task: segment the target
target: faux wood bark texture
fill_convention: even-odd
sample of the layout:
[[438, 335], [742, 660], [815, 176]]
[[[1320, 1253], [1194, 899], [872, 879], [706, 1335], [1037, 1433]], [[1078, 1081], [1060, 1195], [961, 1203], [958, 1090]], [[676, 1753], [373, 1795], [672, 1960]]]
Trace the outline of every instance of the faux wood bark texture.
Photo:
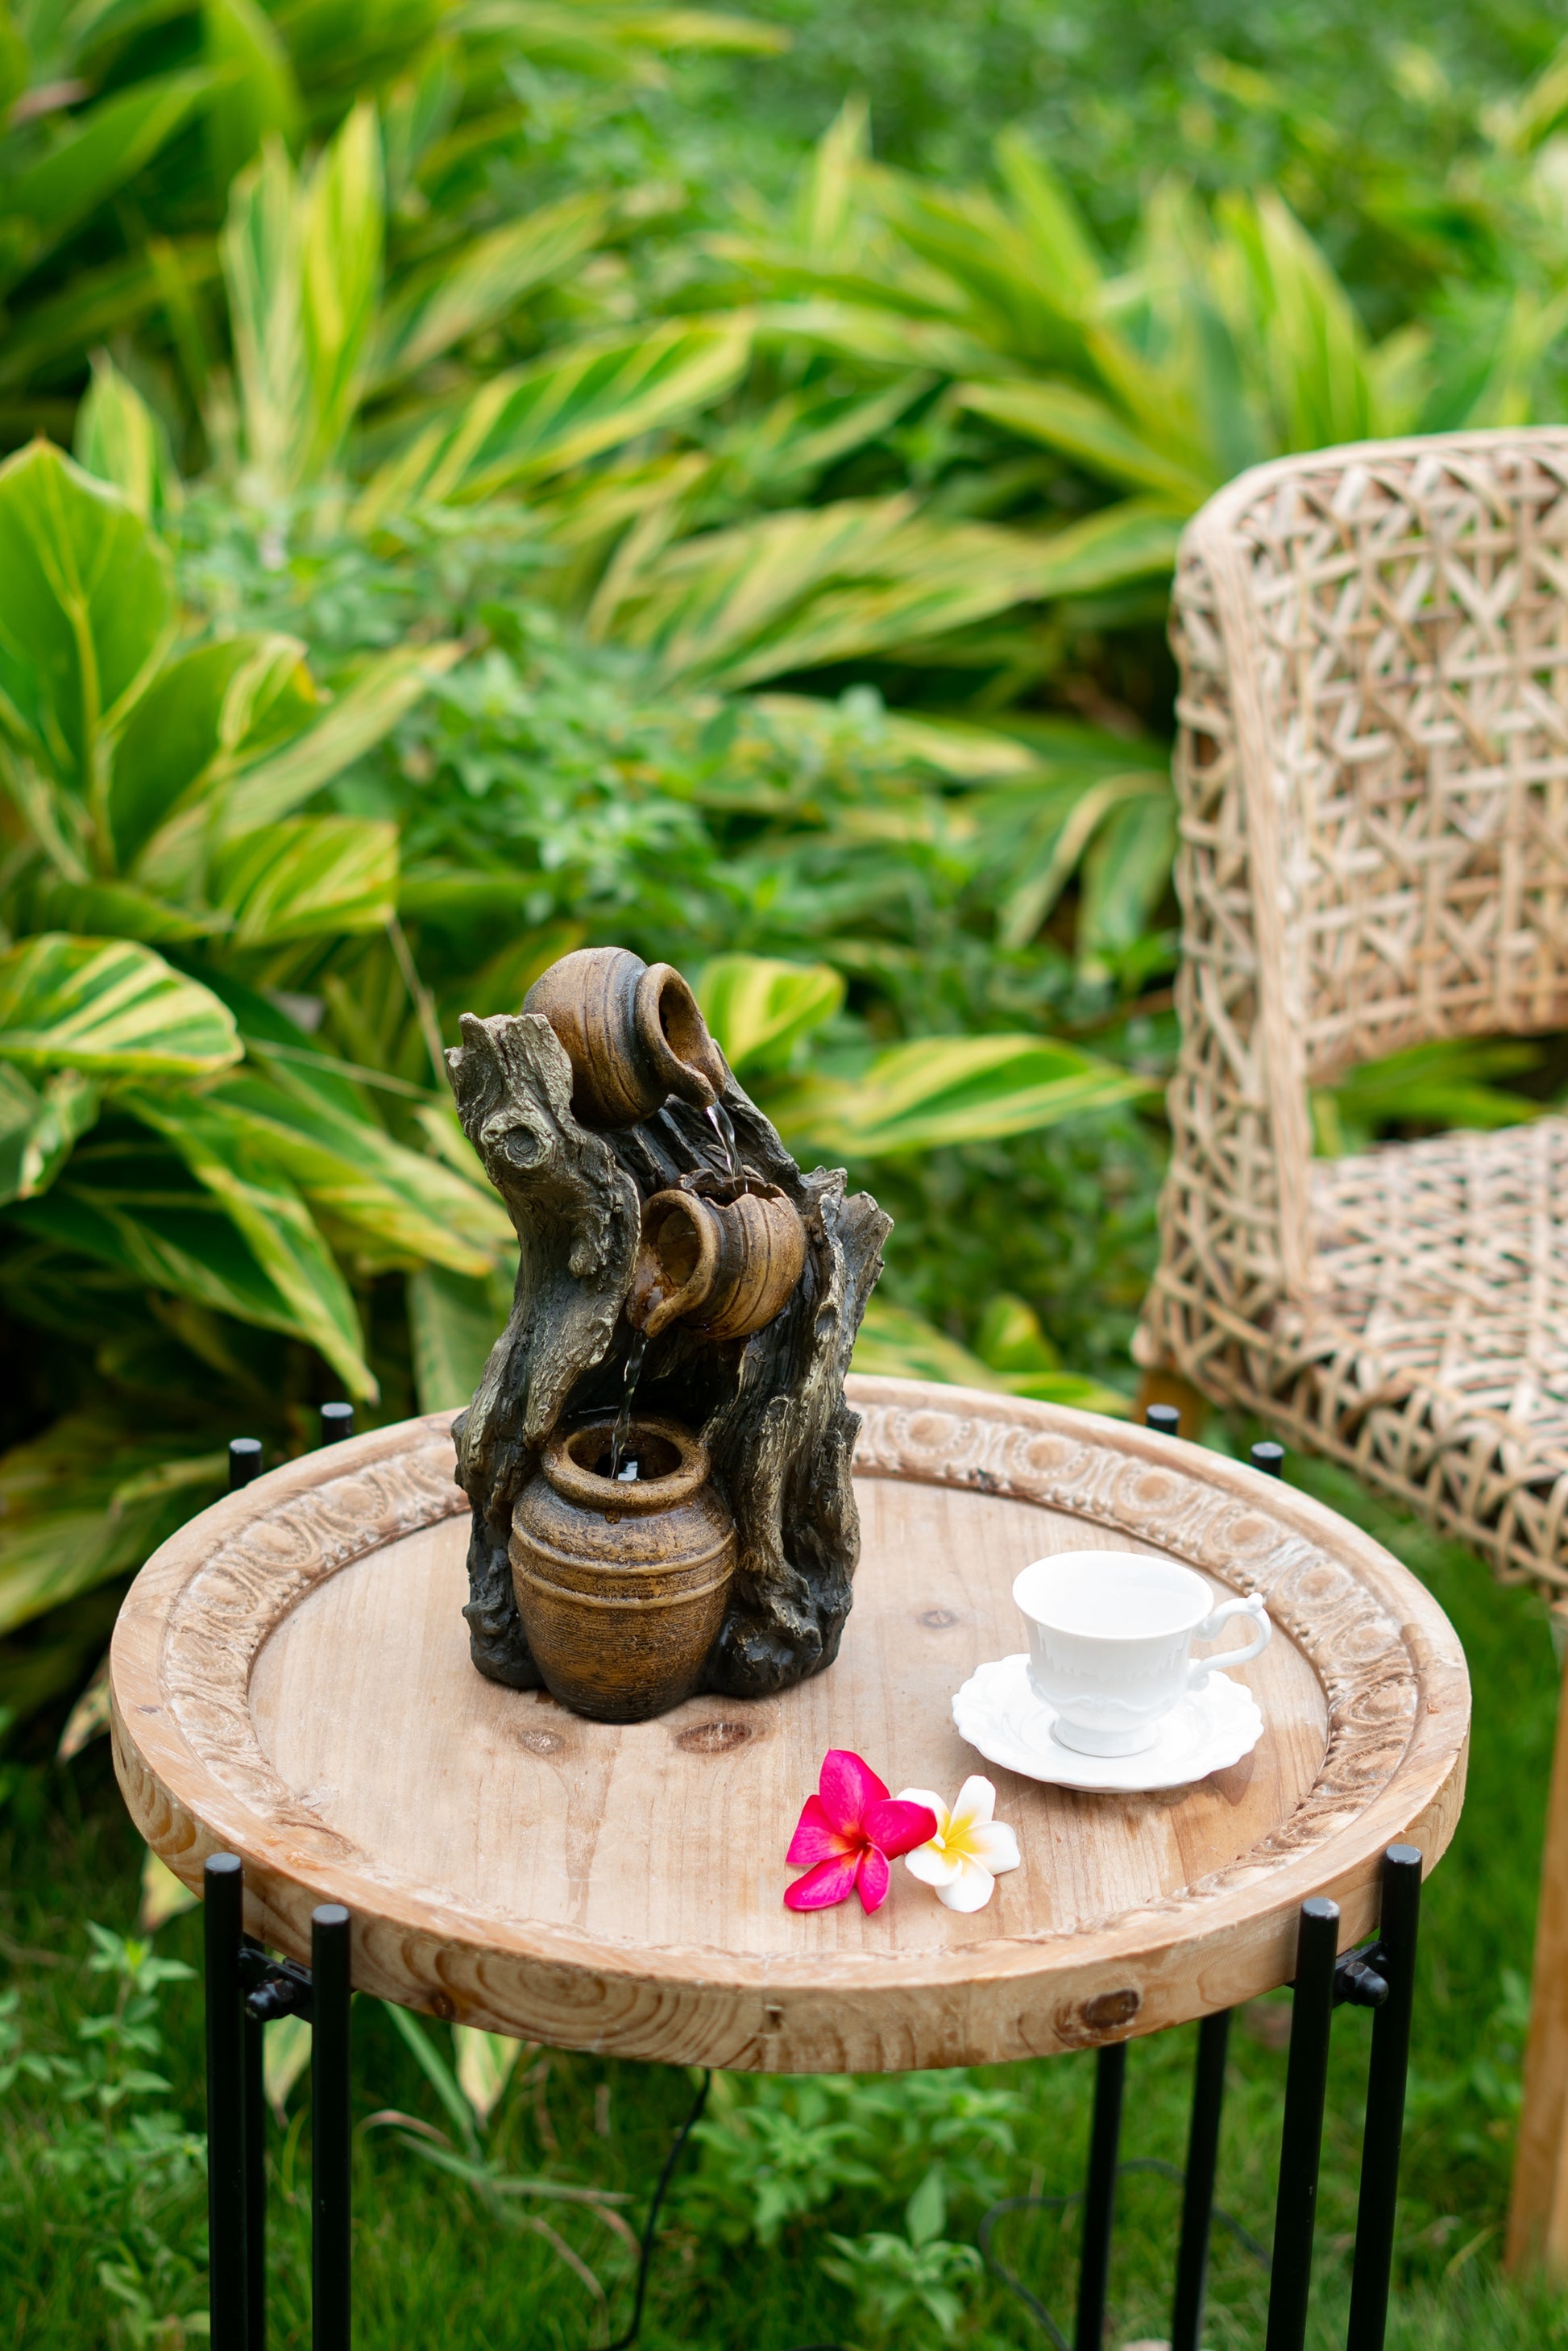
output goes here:
[[[673, 1097], [654, 1116], [623, 1130], [592, 1133], [572, 1116], [572, 1065], [546, 1019], [528, 1014], [462, 1020], [462, 1046], [448, 1057], [461, 1120], [511, 1214], [522, 1253], [512, 1316], [456, 1428], [458, 1475], [472, 1506], [468, 1616], [473, 1664], [489, 1677], [523, 1690], [542, 1686], [517, 1612], [507, 1552], [514, 1508], [562, 1416], [618, 1408], [632, 1329], [625, 1316], [645, 1200], [694, 1180], [721, 1181], [725, 1165], [714, 1130], [701, 1113]], [[768, 1121], [731, 1077], [723, 1096], [742, 1163], [793, 1201], [805, 1230], [805, 1270], [785, 1309], [751, 1338], [715, 1343], [675, 1323], [650, 1341], [637, 1395], [638, 1410], [674, 1417], [701, 1435], [737, 1525], [737, 1573], [702, 1686], [718, 1693], [750, 1697], [778, 1690], [832, 1664], [850, 1606], [859, 1534], [850, 1469], [857, 1420], [844, 1400], [844, 1378], [890, 1222], [867, 1194], [846, 1196], [843, 1171], [802, 1173]]]
[[[475, 1677], [454, 1605], [463, 1585], [463, 1510], [448, 1420], [441, 1416], [348, 1441], [277, 1470], [192, 1521], [148, 1563], [121, 1612], [110, 1665], [117, 1770], [138, 1828], [188, 1884], [220, 1848], [244, 1857], [249, 1931], [305, 1957], [314, 1905], [341, 1900], [353, 1913], [355, 1984], [437, 2016], [617, 2055], [766, 2070], [888, 2070], [1025, 2057], [1154, 2031], [1264, 1991], [1292, 1976], [1297, 1906], [1314, 1892], [1339, 1899], [1346, 1944], [1375, 1925], [1380, 1855], [1402, 1837], [1439, 1859], [1461, 1802], [1469, 1698], [1459, 1645], [1424, 1587], [1360, 1531], [1279, 1483], [1199, 1448], [1060, 1408], [912, 1383], [854, 1379], [849, 1400], [863, 1420], [855, 1471], [866, 1531], [856, 1605], [835, 1671], [755, 1701], [701, 1696], [657, 1721], [610, 1727]], [[1196, 1565], [1220, 1589], [1264, 1594], [1277, 1637], [1244, 1675], [1268, 1723], [1254, 1755], [1195, 1787], [1137, 1799], [1055, 1790], [981, 1763], [950, 1723], [950, 1695], [981, 1661], [1023, 1646], [1010, 1583], [1033, 1557], [1094, 1545], [1152, 1551]], [[785, 1911], [784, 1850], [827, 1745], [861, 1751], [889, 1782], [955, 1791], [971, 1769], [989, 1772], [1024, 1858], [980, 1914], [950, 1913], [901, 1869], [882, 1910]]]

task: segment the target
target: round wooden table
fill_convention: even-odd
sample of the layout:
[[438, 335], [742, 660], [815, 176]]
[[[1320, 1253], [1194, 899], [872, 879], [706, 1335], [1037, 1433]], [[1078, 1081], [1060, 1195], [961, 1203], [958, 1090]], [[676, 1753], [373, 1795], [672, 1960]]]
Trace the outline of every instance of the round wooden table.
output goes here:
[[[657, 1721], [613, 1728], [483, 1680], [470, 1665], [464, 1620], [467, 1500], [454, 1484], [448, 1416], [417, 1419], [302, 1457], [202, 1513], [147, 1563], [122, 1609], [111, 1655], [116, 1769], [147, 1842], [192, 1887], [216, 1851], [242, 1857], [248, 1931], [298, 1960], [310, 1956], [312, 1910], [337, 1902], [351, 1913], [353, 1984], [438, 2017], [617, 2056], [775, 2071], [890, 2070], [1013, 2059], [1121, 2040], [1216, 2011], [1292, 1980], [1303, 1899], [1326, 1895], [1340, 1904], [1342, 1946], [1373, 1928], [1385, 1849], [1407, 1838], [1432, 1866], [1449, 1843], [1462, 1797], [1469, 1696], [1460, 1645], [1426, 1589], [1379, 1546], [1301, 1494], [1214, 1453], [1122, 1423], [978, 1392], [857, 1378], [862, 1556], [839, 1660], [824, 1676], [766, 1701], [697, 1698]], [[1024, 1646], [1011, 1581], [1042, 1553], [1095, 1545], [1163, 1552], [1268, 1604], [1277, 1635], [1245, 1675], [1266, 1717], [1263, 1741], [1244, 1761], [1194, 1786], [1145, 1797], [1069, 1792], [984, 1764], [952, 1727], [950, 1698], [978, 1664]], [[899, 1867], [881, 1911], [786, 1912], [784, 1848], [828, 1746], [859, 1751], [888, 1784], [954, 1792], [971, 1769], [987, 1771], [1024, 1857], [979, 1914], [950, 1913]]]

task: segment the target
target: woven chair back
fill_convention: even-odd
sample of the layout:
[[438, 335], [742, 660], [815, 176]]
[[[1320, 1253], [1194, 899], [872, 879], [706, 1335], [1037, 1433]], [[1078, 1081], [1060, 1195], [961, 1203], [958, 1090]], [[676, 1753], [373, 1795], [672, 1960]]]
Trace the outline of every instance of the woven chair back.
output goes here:
[[1568, 428], [1436, 436], [1313, 453], [1252, 470], [1209, 502], [1183, 537], [1171, 630], [1182, 672], [1176, 777], [1183, 820], [1179, 879], [1185, 914], [1182, 1068], [1171, 1102], [1188, 1178], [1251, 1214], [1251, 1238], [1229, 1226], [1238, 1304], [1253, 1276], [1301, 1297], [1310, 1285], [1308, 1090], [1362, 1062], [1437, 1036], [1531, 1031], [1568, 1024]]

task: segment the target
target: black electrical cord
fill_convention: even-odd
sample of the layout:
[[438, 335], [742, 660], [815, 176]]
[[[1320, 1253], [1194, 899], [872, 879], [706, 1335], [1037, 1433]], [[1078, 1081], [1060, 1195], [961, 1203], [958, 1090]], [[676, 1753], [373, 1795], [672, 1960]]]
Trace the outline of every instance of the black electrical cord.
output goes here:
[[[977, 2232], [979, 2248], [987, 2272], [1019, 2300], [1046, 2335], [1054, 2351], [1073, 2351], [1073, 2346], [1047, 2308], [992, 2252], [991, 2239], [997, 2221], [1014, 2211], [1063, 2210], [1084, 2200], [1084, 2190], [1055, 2196], [1025, 2196], [1001, 2199], [984, 2214]], [[1267, 2271], [1272, 2264], [1268, 2251], [1235, 2217], [1216, 2205], [1211, 2213]], [[1116, 2165], [1116, 2177], [1134, 2172], [1154, 2173], [1181, 2185], [1186, 2178], [1182, 2169], [1158, 2158], [1132, 2158]]]
[[701, 2081], [691, 2109], [675, 2137], [653, 2192], [640, 2242], [631, 2322], [626, 2332], [603, 2347], [601, 2351], [628, 2351], [639, 2334], [658, 2221], [663, 2202], [677, 2165], [705, 2107], [711, 2086], [712, 2069], [704, 2069]]

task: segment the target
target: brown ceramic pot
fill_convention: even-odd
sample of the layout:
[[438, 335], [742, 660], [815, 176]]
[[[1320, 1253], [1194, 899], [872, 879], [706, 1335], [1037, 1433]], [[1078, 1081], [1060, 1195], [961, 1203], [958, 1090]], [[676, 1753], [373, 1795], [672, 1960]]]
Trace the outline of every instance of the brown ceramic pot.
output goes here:
[[642, 1472], [634, 1482], [613, 1483], [608, 1475], [613, 1424], [608, 1417], [554, 1437], [514, 1512], [510, 1553], [514, 1589], [527, 1643], [553, 1696], [583, 1715], [608, 1722], [638, 1721], [661, 1713], [692, 1693], [721, 1625], [735, 1562], [735, 1534], [729, 1508], [711, 1482], [706, 1447], [676, 1422], [650, 1416], [635, 1420], [627, 1452]]
[[547, 1019], [573, 1064], [572, 1111], [584, 1126], [607, 1130], [629, 1125], [657, 1112], [672, 1093], [702, 1109], [721, 1097], [729, 1072], [686, 980], [669, 964], [647, 965], [628, 949], [600, 947], [575, 951], [550, 967], [529, 989], [522, 1009]]
[[799, 1215], [783, 1192], [746, 1192], [729, 1203], [670, 1189], [656, 1194], [644, 1205], [641, 1238], [628, 1308], [628, 1318], [651, 1338], [674, 1321], [687, 1322], [706, 1339], [726, 1340], [748, 1336], [773, 1320], [791, 1297], [805, 1267], [805, 1236]]

